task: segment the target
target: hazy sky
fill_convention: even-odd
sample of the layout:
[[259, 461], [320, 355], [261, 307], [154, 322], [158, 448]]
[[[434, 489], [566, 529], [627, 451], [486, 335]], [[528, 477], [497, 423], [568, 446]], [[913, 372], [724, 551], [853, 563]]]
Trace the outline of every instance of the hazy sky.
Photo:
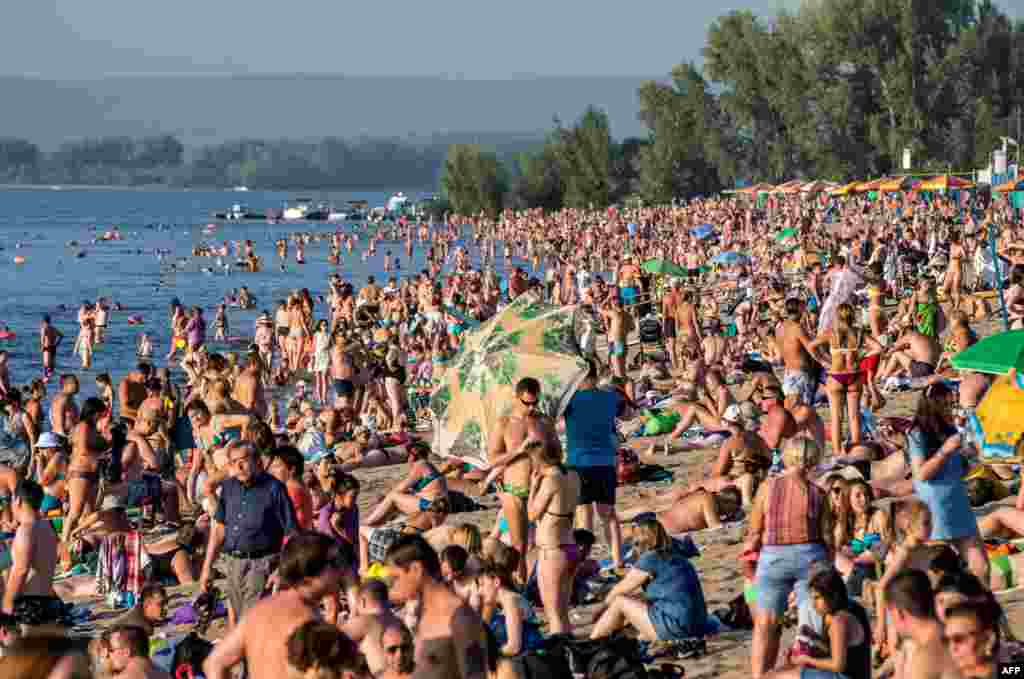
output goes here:
[[[683, 60], [697, 59], [710, 21], [729, 10], [745, 8], [767, 16], [782, 7], [796, 8], [800, 0], [638, 0], [611, 2], [607, 0], [353, 0], [171, 0], [2, 0], [5, 30], [0, 46], [0, 73], [62, 78], [89, 78], [107, 74], [232, 72], [237, 73], [339, 73], [351, 75], [436, 75], [481, 79], [544, 75], [661, 75]], [[1022, 4], [1024, 0], [1000, 0], [1003, 7]]]

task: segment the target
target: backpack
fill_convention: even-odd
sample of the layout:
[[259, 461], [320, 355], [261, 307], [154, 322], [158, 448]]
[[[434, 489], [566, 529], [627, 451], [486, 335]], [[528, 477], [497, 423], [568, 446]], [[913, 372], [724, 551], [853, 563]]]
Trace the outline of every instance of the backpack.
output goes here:
[[[621, 635], [594, 640], [576, 640], [564, 635], [547, 638], [545, 645], [537, 651], [537, 656], [545, 660], [544, 670], [552, 672], [554, 677], [585, 677], [589, 679], [648, 679], [649, 675], [644, 663], [639, 640]], [[526, 679], [541, 679], [539, 669], [536, 665], [526, 672]]]

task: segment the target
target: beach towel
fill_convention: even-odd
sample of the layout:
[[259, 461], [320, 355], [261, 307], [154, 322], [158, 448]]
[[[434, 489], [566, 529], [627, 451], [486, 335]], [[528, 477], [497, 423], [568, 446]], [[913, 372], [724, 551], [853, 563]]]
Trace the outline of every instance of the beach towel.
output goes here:
[[102, 596], [107, 596], [113, 593], [131, 593], [138, 597], [145, 582], [145, 571], [151, 561], [143, 548], [142, 534], [138, 531], [125, 532], [106, 536], [100, 544], [97, 566], [97, 591]]

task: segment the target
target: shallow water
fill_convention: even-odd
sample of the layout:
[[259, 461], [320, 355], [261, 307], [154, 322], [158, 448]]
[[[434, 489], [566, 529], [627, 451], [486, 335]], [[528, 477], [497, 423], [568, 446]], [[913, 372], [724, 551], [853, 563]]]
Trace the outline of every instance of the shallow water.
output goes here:
[[[380, 243], [375, 257], [363, 262], [359, 250], [343, 259], [340, 268], [327, 264], [327, 243], [311, 243], [306, 252], [306, 265], [296, 265], [292, 246], [286, 273], [279, 272], [273, 240], [293, 231], [333, 232], [339, 225], [323, 223], [282, 224], [250, 223], [223, 223], [211, 237], [202, 231], [214, 212], [240, 202], [256, 210], [278, 206], [299, 195], [271, 192], [91, 190], [0, 190], [0, 274], [5, 285], [0, 303], [0, 321], [16, 332], [15, 340], [0, 340], [0, 347], [9, 351], [13, 383], [23, 384], [40, 375], [38, 328], [42, 314], [51, 314], [53, 323], [66, 337], [58, 353], [58, 373], [68, 368], [82, 375], [82, 394], [95, 393], [92, 376], [107, 371], [116, 379], [134, 366], [136, 334], [145, 330], [154, 341], [154, 362], [160, 367], [169, 345], [168, 307], [175, 296], [186, 306], [202, 305], [211, 338], [215, 307], [228, 292], [245, 284], [257, 300], [256, 310], [229, 309], [230, 335], [252, 336], [254, 320], [262, 308], [274, 312], [276, 302], [292, 290], [306, 287], [315, 295], [326, 292], [327, 275], [335, 270], [358, 287], [372, 273], [378, 280], [423, 269], [425, 249], [418, 244], [411, 263], [398, 242], [389, 249], [401, 257], [402, 272], [385, 275], [382, 262], [389, 243]], [[262, 273], [203, 274], [199, 268], [214, 265], [213, 258], [189, 259], [174, 272], [168, 272], [170, 263], [189, 257], [195, 243], [252, 239], [265, 267]], [[83, 300], [93, 301], [101, 296], [124, 305], [125, 311], [110, 313], [106, 342], [97, 347], [91, 370], [83, 372], [71, 354], [77, 332], [77, 309]], [[372, 206], [383, 205], [391, 192], [307, 192], [300, 196], [341, 205], [347, 200], [364, 199]], [[119, 225], [124, 241], [92, 243], [95, 234]], [[159, 248], [172, 251], [161, 264], [154, 251]], [[214, 350], [237, 350], [243, 346], [210, 344]], [[128, 317], [140, 314], [143, 326], [128, 325]], [[414, 199], [424, 191], [402, 189]], [[344, 224], [345, 232], [360, 229], [356, 224]], [[25, 257], [24, 264], [14, 264], [15, 255]], [[76, 240], [81, 246], [66, 245]]]

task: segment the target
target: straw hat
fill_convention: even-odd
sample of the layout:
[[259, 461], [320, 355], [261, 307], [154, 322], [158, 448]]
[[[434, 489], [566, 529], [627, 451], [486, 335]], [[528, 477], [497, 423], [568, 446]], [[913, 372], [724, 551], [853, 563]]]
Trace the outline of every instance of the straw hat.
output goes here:
[[804, 437], [790, 439], [783, 448], [782, 452], [782, 456], [785, 467], [792, 469], [793, 468], [808, 469], [814, 467], [820, 462], [821, 456], [821, 451], [817, 444], [814, 440]]

